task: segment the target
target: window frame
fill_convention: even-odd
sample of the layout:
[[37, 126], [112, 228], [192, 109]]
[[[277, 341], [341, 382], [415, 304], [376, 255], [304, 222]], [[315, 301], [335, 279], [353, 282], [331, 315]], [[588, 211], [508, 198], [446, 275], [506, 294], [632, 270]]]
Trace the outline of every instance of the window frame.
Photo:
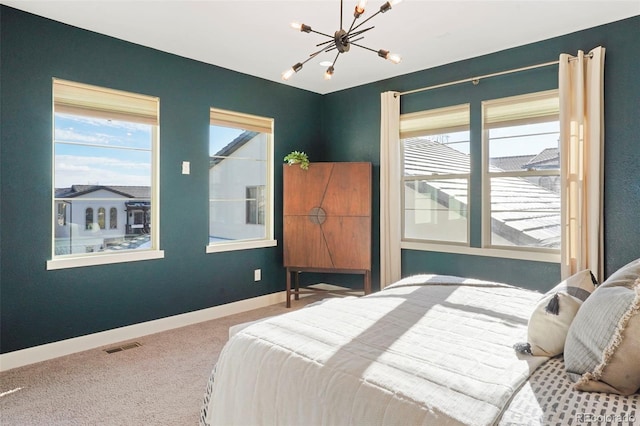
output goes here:
[[[164, 251], [160, 249], [160, 222], [159, 153], [160, 149], [159, 130], [160, 117], [159, 110], [161, 100], [157, 97], [55, 78], [52, 78], [52, 152], [51, 210], [53, 214], [51, 233], [51, 258], [46, 261], [46, 269], [51, 270], [158, 259], [164, 258]], [[55, 225], [57, 218], [55, 178], [56, 169], [55, 160], [56, 139], [55, 134], [55, 116], [57, 112], [114, 119], [124, 121], [146, 120], [151, 122], [151, 160], [150, 181], [151, 222], [151, 235], [152, 247], [147, 249], [124, 250], [119, 252], [76, 253], [65, 255], [55, 255]], [[97, 209], [93, 207], [94, 219]], [[96, 97], [86, 96], [87, 92]], [[105, 208], [105, 223], [107, 218]]]
[[[471, 106], [469, 102], [462, 104], [437, 108], [400, 115], [400, 133], [399, 137], [400, 149], [400, 186], [401, 212], [400, 216], [401, 236], [401, 248], [405, 245], [424, 245], [470, 247], [470, 241], [470, 197], [471, 167], [468, 173], [450, 173], [412, 176], [408, 178], [405, 174], [405, 152], [403, 140], [407, 138], [420, 136], [437, 135], [447, 132], [452, 132], [466, 130], [471, 134], [470, 120]], [[406, 226], [406, 211], [405, 184], [410, 181], [417, 182], [433, 180], [457, 180], [467, 179], [467, 207], [466, 230], [466, 241], [448, 241], [429, 239], [407, 238], [405, 234]], [[448, 115], [449, 119], [443, 121], [438, 119]]]
[[[558, 89], [553, 89], [482, 101], [481, 105], [482, 119], [482, 144], [481, 148], [482, 172], [482, 198], [481, 233], [482, 249], [519, 252], [526, 256], [530, 254], [535, 257], [539, 255], [543, 256], [547, 255], [559, 261], [560, 249], [547, 248], [541, 247], [493, 244], [492, 239], [491, 202], [491, 178], [497, 178], [518, 177], [522, 178], [544, 176], [561, 176], [561, 170], [534, 170], [494, 172], [490, 171], [490, 142], [489, 133], [490, 129], [485, 126], [486, 112], [486, 107], [491, 105], [510, 104], [528, 100], [544, 99], [554, 97], [558, 98], [559, 94]], [[536, 116], [529, 119], [537, 122], [547, 122], [546, 119]], [[556, 114], [559, 121], [559, 102]], [[519, 119], [527, 120], [528, 116]], [[543, 114], [548, 116], [548, 111]], [[561, 199], [561, 206], [564, 201]]]
[[[490, 200], [487, 195], [489, 187], [487, 178], [488, 166], [488, 147], [485, 141], [484, 117], [482, 116], [480, 133], [482, 137], [480, 159], [481, 167], [480, 176], [482, 180], [480, 184], [481, 188], [480, 227], [480, 246], [471, 246], [472, 223], [471, 212], [472, 198], [476, 197], [471, 192], [471, 184], [469, 184], [468, 200], [469, 204], [467, 208], [469, 216], [468, 221], [468, 244], [463, 244], [452, 242], [417, 240], [404, 238], [404, 181], [404, 160], [401, 149], [399, 187], [402, 192], [400, 209], [401, 231], [400, 249], [435, 252], [465, 255], [532, 261], [560, 263], [560, 250], [528, 247], [492, 246], [486, 244], [486, 230], [487, 216], [485, 204], [485, 200], [489, 199], [488, 207], [490, 210]], [[525, 96], [537, 93], [548, 92], [558, 92], [557, 88], [547, 91], [534, 92], [517, 96]], [[476, 104], [470, 104], [470, 114], [475, 115]], [[439, 108], [430, 108], [430, 109], [413, 113], [414, 114], [424, 113]], [[471, 140], [476, 129], [470, 125]], [[475, 177], [472, 169], [469, 177], [470, 181]], [[535, 175], [540, 176], [546, 174], [536, 170]], [[476, 160], [470, 158], [472, 167]], [[480, 107], [480, 115], [484, 109]], [[398, 136], [400, 142], [402, 137]]]
[[[263, 238], [237, 240], [212, 244], [208, 243], [205, 248], [205, 253], [214, 253], [272, 247], [277, 246], [277, 241], [274, 236], [274, 223], [275, 219], [274, 206], [274, 167], [275, 119], [211, 107], [210, 112], [210, 125], [248, 130], [253, 129], [265, 134], [267, 142], [266, 153], [266, 178], [264, 187], [265, 209], [264, 219], [265, 234]], [[211, 216], [212, 211], [208, 210], [208, 220]], [[210, 195], [209, 189], [207, 194], [208, 200]], [[265, 131], [268, 127], [269, 133]], [[211, 153], [207, 152], [210, 158]]]

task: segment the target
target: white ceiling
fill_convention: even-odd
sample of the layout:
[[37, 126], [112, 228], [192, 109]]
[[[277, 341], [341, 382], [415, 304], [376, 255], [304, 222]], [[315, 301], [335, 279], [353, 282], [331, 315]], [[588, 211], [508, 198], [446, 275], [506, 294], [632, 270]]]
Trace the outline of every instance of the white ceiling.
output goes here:
[[[299, 0], [281, 1], [259, 0], [203, 0], [197, 1], [171, 0], [1, 0], [6, 5], [72, 25], [171, 53], [281, 83], [281, 73], [317, 49], [315, 45], [328, 39], [320, 35], [297, 32], [288, 25], [294, 21], [302, 22], [323, 33], [332, 34], [339, 29], [340, 0]], [[401, 55], [404, 61], [395, 65], [378, 57], [376, 53], [354, 47], [338, 58], [333, 79], [327, 82], [323, 78], [325, 68], [319, 65], [320, 61], [333, 60], [335, 53], [324, 53], [311, 60], [285, 84], [323, 94], [561, 35], [640, 14], [640, 0], [542, 0], [530, 1], [508, 0], [491, 1], [479, 0], [405, 0], [388, 12], [375, 17], [364, 26], [376, 26], [358, 43], [377, 50], [382, 48]], [[348, 30], [357, 0], [345, 0], [344, 5], [344, 27]], [[368, 18], [383, 4], [383, 0], [369, 0], [366, 13], [358, 21]]]

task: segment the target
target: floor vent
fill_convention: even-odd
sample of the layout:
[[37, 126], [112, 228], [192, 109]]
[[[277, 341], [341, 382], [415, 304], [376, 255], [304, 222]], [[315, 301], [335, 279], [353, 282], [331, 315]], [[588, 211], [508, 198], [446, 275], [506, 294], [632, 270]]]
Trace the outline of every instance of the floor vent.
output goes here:
[[137, 342], [133, 342], [122, 346], [114, 347], [107, 349], [103, 350], [109, 354], [115, 353], [126, 350], [131, 349], [142, 346], [141, 344]]

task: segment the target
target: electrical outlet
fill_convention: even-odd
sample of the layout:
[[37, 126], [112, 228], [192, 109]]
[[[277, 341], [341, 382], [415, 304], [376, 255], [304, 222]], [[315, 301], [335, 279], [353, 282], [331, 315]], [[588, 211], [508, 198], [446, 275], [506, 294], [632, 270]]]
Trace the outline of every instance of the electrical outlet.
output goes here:
[[261, 280], [261, 269], [255, 269], [254, 272], [254, 281], [256, 281], [256, 282]]

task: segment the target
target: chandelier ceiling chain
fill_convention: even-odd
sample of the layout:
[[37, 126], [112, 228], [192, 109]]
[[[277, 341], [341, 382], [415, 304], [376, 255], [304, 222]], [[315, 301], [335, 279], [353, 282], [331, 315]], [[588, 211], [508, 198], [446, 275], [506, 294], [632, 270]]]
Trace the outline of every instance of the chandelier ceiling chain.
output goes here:
[[401, 57], [384, 49], [376, 50], [356, 43], [364, 38], [363, 34], [376, 27], [372, 26], [362, 29], [358, 29], [378, 14], [387, 12], [402, 0], [389, 0], [382, 5], [377, 12], [365, 19], [356, 26], [356, 22], [365, 11], [366, 0], [360, 0], [355, 7], [353, 20], [347, 32], [343, 28], [343, 0], [340, 0], [340, 26], [333, 36], [314, 30], [308, 25], [296, 23], [291, 24], [292, 28], [302, 32], [319, 34], [330, 39], [315, 45], [321, 49], [310, 54], [306, 60], [296, 63], [289, 69], [282, 73], [282, 79], [287, 80], [295, 73], [301, 70], [304, 64], [324, 52], [338, 51], [335, 58], [324, 74], [325, 79], [331, 79], [335, 69], [335, 64], [341, 54], [349, 51], [351, 46], [354, 46], [377, 53], [379, 57], [386, 59], [396, 64], [401, 61]]

